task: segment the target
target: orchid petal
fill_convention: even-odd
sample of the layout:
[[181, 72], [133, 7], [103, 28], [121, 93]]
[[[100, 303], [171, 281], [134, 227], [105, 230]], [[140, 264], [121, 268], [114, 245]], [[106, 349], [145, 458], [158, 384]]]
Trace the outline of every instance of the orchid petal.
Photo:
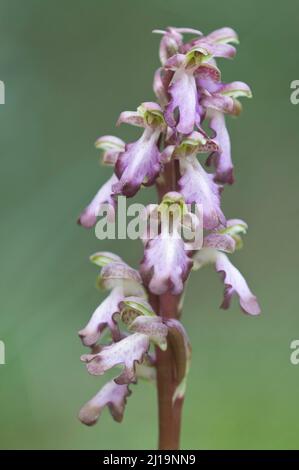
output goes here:
[[141, 138], [134, 143], [127, 145], [125, 152], [121, 153], [115, 165], [115, 172], [119, 178], [118, 182], [114, 184], [113, 191], [115, 195], [122, 194], [130, 197], [135, 195], [142, 184], [152, 185], [159, 174], [161, 166], [161, 155], [158, 148], [157, 143], [160, 133], [159, 129], [154, 130], [150, 128], [146, 128]]
[[201, 99], [201, 103], [204, 107], [208, 108], [225, 113], [236, 115], [240, 114], [241, 108], [240, 102], [227, 95], [222, 94], [218, 93], [214, 93], [214, 94], [209, 96], [205, 96]]
[[97, 422], [104, 407], [107, 406], [114, 420], [118, 422], [122, 421], [127, 398], [131, 393], [127, 385], [118, 385], [113, 381], [106, 384], [97, 394], [82, 407], [79, 413], [79, 418], [81, 422], [89, 426], [93, 425]]
[[179, 186], [181, 189], [181, 194], [184, 196], [186, 203], [195, 203], [203, 205], [203, 227], [206, 229], [213, 229], [221, 225], [225, 225], [225, 218], [220, 207], [220, 199], [221, 187], [213, 181], [213, 175], [206, 172], [194, 156], [191, 159], [180, 160], [180, 165], [183, 175], [179, 181]]
[[163, 233], [149, 241], [145, 249], [144, 257], [141, 263], [140, 272], [145, 283], [153, 294], [160, 295], [169, 292], [173, 294], [179, 294], [183, 291], [184, 283], [188, 275], [191, 268], [192, 262], [186, 253], [184, 243], [177, 233], [167, 235]]
[[167, 69], [174, 71], [175, 71], [185, 64], [185, 55], [183, 54], [176, 54], [174, 55], [168, 59], [164, 65], [164, 68]]
[[211, 117], [209, 127], [214, 131], [215, 135], [215, 140], [219, 146], [220, 150], [214, 153], [208, 158], [207, 163], [209, 166], [213, 163], [216, 169], [215, 180], [221, 183], [225, 183], [232, 184], [234, 181], [233, 170], [233, 166], [231, 158], [231, 147], [229, 134], [227, 130], [224, 117], [222, 113], [218, 111], [211, 111]]
[[221, 86], [221, 73], [219, 69], [215, 66], [207, 63], [201, 65], [197, 68], [195, 72], [197, 85], [206, 90], [210, 93], [216, 92]]
[[206, 39], [208, 38], [204, 37], [200, 39], [193, 42], [190, 49], [187, 51], [186, 56], [188, 56], [194, 51], [198, 50], [198, 51], [202, 50], [203, 52], [200, 62], [205, 62], [209, 61], [213, 58], [233, 58], [237, 52], [235, 47], [225, 43], [215, 43], [210, 41]]
[[134, 333], [117, 342], [102, 348], [98, 354], [94, 354], [82, 355], [81, 360], [87, 364], [87, 370], [93, 375], [103, 375], [108, 370], [117, 365], [123, 365], [123, 372], [114, 380], [118, 384], [122, 384], [136, 382], [135, 366], [136, 362], [141, 363], [149, 348], [150, 342], [149, 337], [144, 334], [138, 333]]
[[120, 114], [116, 124], [118, 126], [123, 123], [124, 123], [139, 127], [145, 127], [144, 118], [137, 112], [127, 111], [125, 111]]
[[182, 35], [178, 32], [176, 32], [175, 28], [171, 28], [167, 31], [161, 30], [153, 30], [153, 33], [158, 34], [162, 34], [163, 36], [160, 43], [159, 54], [160, 62], [164, 65], [168, 58], [174, 55], [178, 50], [182, 43]]
[[202, 32], [196, 29], [190, 28], [186, 28], [182, 27], [178, 28], [173, 28], [173, 27], [170, 29], [174, 29], [178, 32], [184, 34], [192, 34], [200, 36], [204, 35], [203, 34]]
[[244, 97], [252, 98], [252, 93], [250, 88], [246, 83], [238, 81], [237, 81], [229, 83], [225, 84], [224, 84], [219, 88], [218, 92], [224, 95], [227, 95], [233, 98]]
[[78, 223], [86, 228], [91, 228], [96, 224], [97, 218], [104, 203], [105, 204], [109, 204], [111, 207], [111, 213], [115, 214], [114, 213], [115, 202], [111, 195], [112, 193], [112, 187], [118, 182], [118, 178], [113, 174], [108, 181], [102, 186], [90, 203], [84, 210], [79, 217]]
[[260, 313], [260, 308], [256, 298], [252, 293], [249, 288], [244, 278], [241, 274], [230, 261], [227, 256], [222, 253], [218, 253], [216, 261], [216, 271], [221, 274], [225, 285], [224, 299], [221, 307], [226, 310], [230, 305], [231, 299], [234, 294], [238, 294], [240, 305], [244, 312], [252, 315], [256, 315]]
[[238, 44], [239, 42], [238, 36], [236, 32], [231, 28], [227, 27], [225, 27], [216, 30], [206, 36], [205, 35], [205, 40], [207, 40], [216, 43], [227, 43], [232, 42]]
[[144, 296], [144, 290], [142, 286], [142, 282], [141, 277], [138, 271], [132, 268], [125, 263], [115, 261], [117, 262], [112, 262], [104, 266], [98, 279], [98, 287], [106, 289], [112, 289], [119, 286], [123, 288], [124, 294], [125, 296], [134, 295], [140, 296]]
[[225, 229], [221, 231], [221, 233], [226, 234], [233, 238], [235, 242], [235, 249], [241, 249], [243, 246], [243, 242], [241, 236], [241, 235], [246, 234], [248, 228], [247, 223], [243, 221], [238, 219], [232, 219], [227, 221], [227, 225]]
[[214, 264], [217, 272], [220, 273], [225, 285], [224, 298], [220, 308], [227, 309], [230, 305], [231, 299], [234, 294], [237, 294], [239, 298], [239, 302], [241, 307], [244, 312], [252, 315], [256, 315], [260, 313], [260, 308], [256, 298], [250, 290], [244, 278], [237, 268], [233, 265], [225, 254], [220, 252], [213, 248], [203, 248], [194, 255], [194, 269], [198, 269], [210, 263]]
[[116, 323], [115, 317], [119, 310], [118, 306], [120, 301], [124, 298], [123, 291], [121, 287], [115, 287], [111, 292], [95, 311], [84, 329], [80, 330], [78, 334], [85, 346], [91, 346], [97, 342], [105, 328], [108, 328], [111, 332], [114, 341], [118, 341], [120, 337], [119, 330]]
[[95, 143], [96, 148], [103, 151], [102, 160], [103, 164], [108, 165], [114, 165], [120, 152], [124, 151], [125, 146], [125, 142], [119, 138], [114, 136], [106, 135], [108, 136], [103, 136], [97, 139]]
[[[188, 72], [181, 68], [176, 71], [174, 75], [168, 91], [171, 96], [171, 99], [165, 110], [165, 119], [169, 126], [173, 128], [176, 127], [177, 131], [187, 135], [192, 132], [194, 128], [194, 125], [200, 121], [200, 117], [198, 103], [196, 84], [195, 79], [192, 73]], [[179, 111], [179, 118], [177, 124], [174, 115], [174, 113], [177, 107]]]

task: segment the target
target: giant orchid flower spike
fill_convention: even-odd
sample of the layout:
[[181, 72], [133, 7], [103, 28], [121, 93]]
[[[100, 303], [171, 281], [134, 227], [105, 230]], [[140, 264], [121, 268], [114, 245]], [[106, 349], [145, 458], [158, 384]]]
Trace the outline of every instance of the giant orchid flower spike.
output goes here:
[[[142, 379], [157, 384], [159, 416], [159, 449], [179, 449], [180, 420], [191, 356], [191, 349], [187, 334], [180, 320], [187, 280], [192, 272], [211, 263], [224, 282], [224, 295], [221, 307], [227, 309], [235, 295], [245, 314], [256, 315], [260, 313], [259, 304], [242, 275], [227, 257], [242, 246], [241, 235], [247, 231], [246, 223], [238, 219], [226, 219], [221, 206], [221, 195], [225, 184], [232, 184], [234, 180], [230, 138], [225, 123], [225, 115], [238, 116], [242, 109], [238, 97], [251, 97], [250, 87], [242, 82], [223, 83], [216, 58], [233, 58], [237, 50], [231, 43], [238, 44], [238, 37], [231, 28], [222, 28], [204, 36], [199, 30], [169, 27], [155, 32], [162, 35], [159, 53], [161, 64], [154, 75], [153, 89], [158, 102], [144, 102], [134, 112], [126, 111], [120, 114], [117, 124], [125, 123], [141, 128], [141, 135], [135, 142], [127, 143], [114, 136], [100, 137], [96, 142], [96, 148], [102, 151], [102, 164], [114, 167], [114, 172], [79, 217], [79, 223], [88, 229], [95, 225], [104, 205], [109, 204], [110, 210], [108, 214], [113, 221], [119, 195], [133, 197], [141, 188], [156, 184], [160, 204], [147, 206], [145, 213], [143, 233], [140, 237], [144, 247], [144, 255], [138, 269], [131, 267], [118, 255], [103, 251], [96, 253], [89, 258], [100, 270], [96, 285], [109, 293], [94, 311], [86, 326], [78, 332], [82, 342], [89, 350], [81, 359], [90, 374], [100, 377], [110, 370], [114, 370], [114, 379], [107, 382], [80, 410], [79, 419], [88, 426], [98, 421], [103, 409], [107, 406], [116, 421], [122, 421], [127, 399], [132, 394], [131, 386]], [[191, 209], [194, 205], [200, 209], [194, 214]], [[185, 34], [189, 36], [190, 41], [184, 41]], [[207, 135], [203, 128], [212, 130]], [[206, 164], [201, 154], [206, 154]], [[155, 221], [155, 231], [150, 224]], [[201, 238], [196, 235], [201, 230]]]

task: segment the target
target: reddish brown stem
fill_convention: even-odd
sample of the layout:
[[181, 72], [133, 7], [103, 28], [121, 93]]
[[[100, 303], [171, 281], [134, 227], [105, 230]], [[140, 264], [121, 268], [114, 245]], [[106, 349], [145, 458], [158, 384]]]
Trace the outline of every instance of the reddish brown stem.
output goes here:
[[[158, 403], [159, 425], [159, 450], [175, 450], [179, 449], [180, 443], [181, 416], [183, 403], [183, 399], [172, 400], [177, 386], [175, 357], [170, 343], [166, 351], [161, 351], [158, 347], [156, 351], [157, 363], [157, 383]], [[162, 317], [167, 318], [177, 318], [179, 313], [178, 311], [179, 297], [168, 293], [158, 297], [156, 296], [150, 299], [152, 304]], [[177, 183], [178, 179], [177, 174], [176, 162], [172, 162], [166, 165], [163, 175], [165, 181], [157, 187], [160, 201], [163, 195], [169, 191], [173, 191], [177, 190]]]
[[[176, 368], [175, 357], [170, 343], [166, 351], [162, 351], [157, 347], [157, 384], [158, 398], [159, 420], [159, 450], [174, 450], [179, 449], [180, 441], [181, 415], [183, 400], [179, 399], [173, 400], [175, 391], [178, 384], [176, 378]], [[160, 315], [166, 318], [175, 318], [177, 315], [179, 298], [170, 294], [164, 294], [159, 297]]]

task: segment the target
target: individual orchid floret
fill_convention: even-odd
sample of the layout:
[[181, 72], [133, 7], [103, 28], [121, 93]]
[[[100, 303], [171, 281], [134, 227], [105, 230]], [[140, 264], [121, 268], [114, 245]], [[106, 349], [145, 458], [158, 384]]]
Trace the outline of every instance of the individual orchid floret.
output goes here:
[[[242, 82], [234, 82], [226, 84], [220, 83], [217, 90], [212, 93], [205, 91], [203, 93], [200, 101], [202, 106], [207, 109], [213, 110], [224, 113], [234, 115], [240, 114], [242, 108], [240, 103], [237, 98], [240, 97], [252, 97], [251, 91], [248, 85]], [[200, 83], [200, 80], [197, 82]]]
[[168, 58], [169, 58], [179, 51], [179, 49], [183, 44], [183, 34], [191, 34], [197, 36], [202, 36], [201, 32], [195, 29], [189, 28], [183, 28], [167, 27], [166, 31], [157, 29], [152, 31], [154, 33], [163, 35], [160, 44], [159, 55], [162, 65], [164, 65]]
[[120, 384], [136, 382], [136, 364], [142, 364], [149, 350], [151, 342], [160, 347], [163, 351], [167, 348], [166, 338], [168, 330], [161, 318], [157, 316], [146, 302], [135, 297], [131, 297], [120, 302], [119, 306], [122, 319], [127, 326], [128, 330], [131, 334], [125, 337], [119, 341], [108, 346], [104, 346], [97, 354], [82, 355], [82, 361], [87, 363], [87, 368], [90, 373], [94, 375], [101, 375], [106, 371], [118, 365], [123, 365], [123, 372], [115, 379], [116, 383]]
[[[178, 295], [183, 291], [184, 283], [187, 278], [192, 265], [192, 262], [186, 251], [185, 243], [176, 229], [180, 227], [177, 222], [173, 224], [174, 229], [172, 229], [167, 222], [167, 214], [164, 214], [164, 221], [167, 223], [161, 224], [161, 233], [146, 244], [144, 253], [144, 257], [141, 263], [140, 270], [143, 280], [153, 294], [160, 295], [167, 292]], [[182, 205], [183, 197], [178, 193], [173, 192], [165, 195], [160, 206], [161, 210], [168, 211], [169, 204], [172, 212], [174, 206], [178, 208], [177, 217], [179, 218], [183, 215], [181, 211], [185, 211]]]
[[[210, 243], [204, 242], [204, 247], [194, 255], [194, 263], [193, 268], [198, 269], [208, 264], [214, 264], [216, 270], [222, 277], [225, 286], [224, 297], [221, 308], [227, 309], [230, 305], [231, 300], [234, 294], [238, 295], [241, 308], [244, 312], [252, 315], [256, 315], [260, 313], [260, 308], [257, 300], [249, 288], [243, 276], [222, 251], [233, 251], [235, 246], [231, 246], [226, 242], [230, 238], [235, 240], [234, 237], [239, 237], [241, 233], [243, 233], [246, 228], [241, 221], [237, 220], [238, 221], [230, 221], [233, 223], [229, 227], [227, 233], [220, 233], [219, 238], [215, 244], [210, 239]], [[222, 241], [220, 244], [220, 241], [222, 237]]]
[[117, 160], [119, 154], [125, 150], [125, 142], [119, 138], [114, 136], [107, 135], [109, 136], [103, 136], [97, 139], [95, 143], [96, 148], [102, 151], [102, 163], [105, 165], [109, 165], [114, 166]]
[[100, 189], [90, 203], [84, 210], [79, 217], [78, 223], [86, 228], [91, 228], [96, 224], [97, 218], [100, 214], [101, 209], [103, 205], [108, 206], [110, 213], [108, 213], [108, 218], [114, 218], [114, 213], [115, 201], [112, 196], [112, 189], [114, 185], [118, 183], [118, 178], [113, 174], [110, 178]]
[[113, 340], [115, 341], [119, 340], [120, 336], [119, 327], [118, 329], [116, 318], [115, 318], [118, 313], [118, 306], [120, 302], [124, 298], [123, 289], [120, 287], [115, 287], [108, 296], [97, 308], [92, 315], [85, 328], [79, 331], [78, 334], [85, 346], [92, 346], [98, 341], [103, 331], [107, 328], [110, 330]]
[[126, 296], [133, 295], [144, 297], [145, 294], [140, 275], [138, 272], [129, 266], [118, 256], [108, 252], [99, 252], [90, 257], [91, 261], [98, 266], [102, 267], [97, 283], [99, 287], [106, 289], [111, 289], [110, 293], [102, 303], [96, 309], [84, 329], [80, 330], [78, 334], [85, 346], [93, 346], [99, 339], [104, 330], [108, 327], [114, 341], [120, 340], [120, 332], [117, 323], [117, 317], [119, 313], [119, 303], [124, 300]]
[[161, 169], [161, 154], [158, 147], [158, 140], [162, 131], [164, 130], [166, 126], [161, 107], [155, 103], [144, 103], [138, 108], [137, 113], [132, 113], [126, 112], [121, 114], [118, 122], [124, 122], [144, 127], [144, 131], [142, 135], [136, 142], [126, 145], [125, 151], [120, 154], [115, 165], [115, 172], [119, 180], [113, 187], [113, 191], [115, 195], [122, 194], [130, 197], [135, 195], [141, 185], [149, 186], [152, 185], [159, 174]]
[[88, 426], [94, 425], [98, 420], [103, 409], [107, 406], [114, 420], [118, 422], [122, 422], [127, 399], [131, 393], [127, 384], [121, 385], [117, 385], [114, 381], [110, 381], [90, 400], [82, 407], [79, 413], [79, 417], [80, 421]]
[[195, 39], [188, 43], [183, 46], [182, 50], [187, 51], [197, 46], [203, 47], [207, 49], [213, 57], [218, 57], [231, 58], [235, 55], [236, 51], [234, 47], [229, 44], [232, 43], [239, 44], [239, 40], [237, 34], [232, 28], [226, 27], [216, 30], [209, 34]]
[[[177, 131], [187, 135], [192, 132], [195, 125], [199, 126], [203, 116], [203, 112], [200, 105], [196, 81], [197, 76], [207, 72], [207, 63], [214, 57], [226, 57], [226, 49], [232, 47], [227, 45], [211, 45], [204, 43], [200, 43], [189, 50], [184, 54], [177, 54], [168, 59], [164, 66], [165, 69], [172, 70], [174, 73], [167, 91], [171, 98], [165, 109], [165, 117], [167, 124], [171, 127], [176, 127]], [[179, 117], [175, 116], [175, 110], [178, 110]]]

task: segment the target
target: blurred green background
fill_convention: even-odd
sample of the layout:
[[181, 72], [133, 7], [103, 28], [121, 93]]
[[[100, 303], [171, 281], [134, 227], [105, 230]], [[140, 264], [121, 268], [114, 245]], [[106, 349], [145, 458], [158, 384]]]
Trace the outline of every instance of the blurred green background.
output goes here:
[[[75, 417], [81, 405], [97, 391], [107, 379], [91, 377], [79, 359], [84, 350], [76, 334], [105, 295], [94, 288], [97, 269], [88, 262], [88, 255], [97, 250], [115, 251], [136, 267], [143, 253], [138, 242], [98, 241], [93, 233], [76, 225], [76, 217], [110, 173], [111, 169], [100, 167], [93, 143], [98, 136], [109, 133], [128, 139], [138, 134], [127, 126], [115, 131], [115, 122], [121, 110], [134, 110], [140, 102], [152, 99], [152, 76], [158, 65], [158, 37], [151, 34], [152, 28], [163, 28], [169, 25], [194, 27], [207, 32], [223, 26], [231, 26], [238, 31], [241, 41], [235, 61], [218, 61], [225, 81], [244, 80], [251, 85], [255, 99], [244, 101], [244, 114], [237, 120], [229, 119], [237, 183], [224, 191], [223, 205], [226, 216], [244, 218], [250, 226], [243, 251], [233, 255], [233, 261], [244, 274], [260, 301], [263, 312], [259, 318], [250, 318], [241, 313], [236, 300], [229, 311], [218, 310], [224, 288], [211, 267], [193, 274], [188, 287], [183, 320], [193, 344], [193, 358], [186, 399], [181, 447], [188, 449], [279, 449], [298, 448], [299, 436], [298, 394], [299, 368], [290, 364], [290, 342], [299, 337], [298, 282], [298, 144], [299, 106], [290, 104], [290, 81], [299, 79], [298, 56], [298, 1], [179, 0], [25, 0], [0, 0], [0, 78], [6, 84], [6, 104], [0, 107], [1, 169], [1, 293], [0, 338], [6, 345], [6, 365], [0, 366], [0, 449], [155, 449], [157, 438], [156, 399], [154, 386], [143, 383], [133, 387], [122, 425], [115, 424], [106, 410], [97, 426], [86, 429]], [[141, 201], [150, 200], [155, 194], [152, 189], [142, 192]]]

